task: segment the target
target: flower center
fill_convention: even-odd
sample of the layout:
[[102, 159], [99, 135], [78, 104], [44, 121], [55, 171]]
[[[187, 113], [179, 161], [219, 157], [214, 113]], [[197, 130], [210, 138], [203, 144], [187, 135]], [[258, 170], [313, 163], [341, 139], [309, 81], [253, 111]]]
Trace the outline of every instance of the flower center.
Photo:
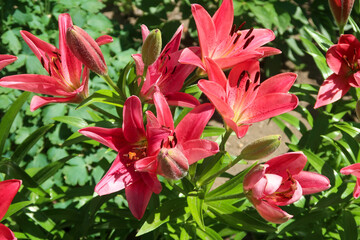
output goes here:
[[147, 142], [145, 141], [141, 141], [141, 142], [133, 147], [128, 153], [122, 155], [125, 158], [126, 166], [130, 166], [130, 165], [134, 164], [134, 162], [147, 156]]

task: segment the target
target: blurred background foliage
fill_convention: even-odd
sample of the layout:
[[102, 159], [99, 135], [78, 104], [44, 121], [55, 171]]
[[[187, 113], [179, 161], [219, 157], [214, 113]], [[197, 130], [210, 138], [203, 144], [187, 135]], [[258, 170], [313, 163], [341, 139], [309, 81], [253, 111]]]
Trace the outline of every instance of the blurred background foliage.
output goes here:
[[[115, 153], [103, 148], [94, 148], [95, 141], [81, 142], [85, 139], [75, 132], [79, 129], [102, 119], [102, 116], [91, 110], [84, 108], [76, 110], [74, 105], [56, 104], [46, 106], [33, 112], [29, 111], [29, 97], [17, 90], [0, 88], [0, 118], [12, 121], [0, 123], [8, 128], [9, 134], [0, 129], [0, 136], [5, 140], [0, 163], [0, 172], [6, 173], [7, 178], [21, 178], [24, 186], [16, 198], [5, 221], [20, 239], [134, 239], [138, 229], [152, 218], [158, 220], [141, 228], [144, 234], [140, 239], [187, 239], [191, 237], [205, 238], [209, 236], [234, 239], [264, 239], [264, 233], [270, 239], [312, 239], [323, 235], [330, 239], [350, 239], [345, 230], [360, 224], [359, 220], [360, 208], [356, 207], [353, 212], [338, 210], [348, 204], [354, 183], [343, 184], [338, 175], [333, 175], [331, 182], [341, 190], [329, 193], [321, 203], [325, 211], [316, 210], [310, 213], [299, 211], [314, 203], [315, 199], [305, 198], [294, 206], [286, 207], [286, 211], [299, 214], [302, 225], [291, 221], [276, 232], [271, 227], [258, 230], [230, 222], [240, 218], [238, 212], [229, 215], [228, 226], [216, 220], [217, 208], [209, 206], [208, 216], [204, 222], [213, 229], [200, 230], [181, 223], [189, 221], [190, 214], [184, 212], [184, 201], [177, 201], [178, 196], [171, 185], [164, 185], [163, 193], [168, 195], [167, 211], [160, 218], [159, 211], [147, 213], [140, 222], [131, 216], [123, 193], [100, 197], [93, 197], [93, 189], [115, 158]], [[191, 12], [191, 4], [199, 3], [212, 15], [220, 5], [220, 0], [133, 0], [1, 0], [0, 5], [0, 53], [16, 55], [18, 60], [1, 71], [0, 76], [25, 73], [46, 74], [40, 63], [21, 37], [19, 30], [26, 30], [45, 41], [58, 46], [58, 31], [57, 18], [60, 13], [69, 12], [74, 23], [87, 31], [94, 38], [106, 34], [114, 37], [114, 42], [101, 47], [112, 78], [117, 80], [121, 71], [131, 59], [131, 55], [138, 52], [142, 43], [140, 27], [143, 23], [150, 29], [158, 28], [162, 31], [163, 43], [167, 44], [180, 24], [185, 25], [181, 48], [197, 44], [197, 31]], [[326, 74], [326, 68], [318, 70], [312, 58], [316, 52], [312, 32], [316, 32], [333, 42], [337, 42], [338, 32], [326, 1], [234, 0], [235, 16], [234, 22], [238, 25], [246, 21], [243, 28], [260, 27], [272, 29], [277, 38], [269, 45], [280, 49], [283, 54], [267, 58], [262, 61], [263, 75], [268, 77], [283, 71], [305, 71], [321, 84]], [[315, 121], [312, 114], [304, 106], [296, 110], [306, 119], [306, 124], [287, 114], [274, 119], [287, 134], [291, 142], [288, 146], [293, 150], [306, 150], [319, 172], [336, 169], [344, 165], [341, 160], [350, 158], [349, 163], [356, 162], [360, 155], [357, 142], [353, 138], [358, 131], [353, 125], [347, 128], [340, 124], [336, 125], [332, 120], [340, 119], [347, 115], [352, 122], [350, 110], [354, 108], [354, 101], [345, 100], [343, 108], [333, 109], [334, 117], [321, 112]], [[300, 99], [313, 105], [317, 87], [299, 85], [293, 89]], [[91, 73], [90, 91], [108, 88], [99, 77]], [[355, 22], [360, 22], [360, 4], [356, 1], [352, 16]], [[150, 205], [154, 210], [164, 199], [163, 195], [152, 197]], [[295, 126], [301, 133], [300, 139], [289, 129], [285, 123]], [[20, 110], [13, 118], [5, 114], [16, 105]], [[260, 220], [254, 209], [249, 208], [246, 212]], [[324, 49], [321, 49], [317, 66], [321, 65]], [[243, 209], [250, 204], [240, 202], [236, 205]], [[335, 210], [326, 207], [337, 203]], [[323, 160], [315, 155], [321, 151]], [[60, 116], [72, 116], [71, 121]], [[344, 30], [352, 30], [349, 23]], [[315, 130], [308, 131], [309, 124]], [[358, 92], [352, 91], [353, 96], [357, 96]], [[340, 135], [346, 137], [342, 140], [338, 139]], [[0, 180], [4, 179], [5, 174], [0, 175]], [[152, 228], [157, 230], [147, 234]], [[329, 161], [324, 169], [325, 160]]]

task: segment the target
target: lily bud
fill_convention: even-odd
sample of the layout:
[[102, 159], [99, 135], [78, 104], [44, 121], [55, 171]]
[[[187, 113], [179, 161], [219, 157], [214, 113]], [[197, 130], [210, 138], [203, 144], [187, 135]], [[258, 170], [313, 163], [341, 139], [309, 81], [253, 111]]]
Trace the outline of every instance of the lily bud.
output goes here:
[[351, 12], [355, 0], [328, 0], [330, 8], [338, 26], [340, 27], [341, 32], [346, 23]]
[[96, 73], [100, 75], [107, 75], [107, 67], [102, 53], [98, 45], [94, 39], [87, 33], [79, 27], [75, 26], [72, 26], [67, 29], [66, 34], [66, 41], [68, 46], [73, 54], [87, 67]]
[[176, 180], [180, 179], [188, 174], [187, 173], [187, 172], [189, 168], [188, 160], [183, 153], [179, 149], [175, 147], [176, 148], [162, 148], [159, 153], [157, 157], [158, 163], [158, 170], [157, 170], [159, 174], [169, 179]]
[[279, 146], [281, 142], [281, 140], [280, 142], [281, 136], [279, 135], [271, 135], [259, 139], [253, 142], [248, 145], [242, 150], [240, 155], [243, 159], [248, 160], [255, 160], [263, 158], [273, 153]]
[[155, 29], [150, 32], [146, 38], [143, 44], [142, 49], [142, 59], [145, 66], [148, 66], [154, 63], [159, 56], [161, 52], [162, 44], [161, 32], [159, 29]]

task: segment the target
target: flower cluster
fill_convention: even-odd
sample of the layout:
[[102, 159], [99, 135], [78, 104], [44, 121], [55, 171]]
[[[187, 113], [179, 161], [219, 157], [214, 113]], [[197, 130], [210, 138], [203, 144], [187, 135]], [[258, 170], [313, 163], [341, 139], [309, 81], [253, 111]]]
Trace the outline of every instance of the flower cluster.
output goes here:
[[[179, 27], [172, 38], [161, 51], [161, 34], [159, 30], [150, 31], [145, 25], [141, 26], [143, 45], [142, 53], [132, 55], [136, 70], [135, 89], [129, 96], [122, 99], [123, 107], [118, 124], [122, 128], [87, 127], [79, 130], [80, 133], [99, 142], [118, 153], [110, 168], [100, 181], [96, 184], [95, 191], [98, 195], [110, 194], [124, 189], [129, 208], [134, 217], [138, 219], [142, 218], [153, 193], [158, 194], [162, 191], [161, 181], [177, 180], [187, 177], [192, 180], [189, 172], [190, 166], [209, 157], [223, 155], [225, 151], [224, 146], [210, 140], [202, 138], [203, 131], [216, 110], [222, 117], [227, 136], [234, 132], [238, 139], [244, 137], [252, 124], [291, 111], [297, 107], [299, 101], [297, 97], [289, 92], [297, 77], [295, 73], [282, 73], [262, 81], [259, 59], [281, 53], [278, 49], [263, 46], [276, 38], [270, 29], [251, 29], [242, 30], [243, 24], [238, 27], [233, 23], [234, 9], [232, 0], [224, 0], [212, 18], [199, 4], [193, 4], [191, 8], [197, 29], [200, 46], [179, 49], [184, 26]], [[104, 78], [119, 98], [125, 96], [110, 79], [106, 62], [100, 48], [101, 45], [112, 42], [112, 37], [105, 35], [95, 40], [81, 28], [73, 24], [69, 14], [59, 14], [59, 48], [43, 41], [26, 31], [21, 31], [21, 35], [49, 75], [26, 74], [7, 76], [0, 79], [0, 86], [61, 97], [33, 96], [30, 107], [31, 112], [49, 103], [80, 103], [89, 97], [89, 71], [91, 70]], [[243, 187], [247, 197], [264, 219], [276, 223], [282, 223], [293, 217], [277, 207], [290, 204], [299, 200], [302, 195], [315, 193], [329, 188], [330, 184], [328, 179], [320, 174], [302, 171], [308, 159], [301, 153], [288, 153], [272, 159], [253, 168], [245, 177]], [[353, 36], [343, 35], [336, 46], [331, 47], [328, 53], [328, 62], [334, 71], [321, 88], [315, 108], [336, 101], [352, 86], [358, 87], [357, 73], [360, 43]], [[207, 98], [208, 103], [202, 103], [194, 96], [182, 90], [197, 80], [197, 86]], [[175, 114], [168, 105], [192, 108], [178, 122], [174, 118]], [[0, 55], [0, 69], [16, 60], [14, 56]], [[0, 204], [0, 218], [3, 216], [14, 195], [6, 198], [5, 207]], [[0, 234], [5, 234], [4, 226], [0, 225]], [[16, 193], [20, 185], [17, 181], [18, 186], [11, 189]], [[230, 70], [228, 76], [224, 71]]]

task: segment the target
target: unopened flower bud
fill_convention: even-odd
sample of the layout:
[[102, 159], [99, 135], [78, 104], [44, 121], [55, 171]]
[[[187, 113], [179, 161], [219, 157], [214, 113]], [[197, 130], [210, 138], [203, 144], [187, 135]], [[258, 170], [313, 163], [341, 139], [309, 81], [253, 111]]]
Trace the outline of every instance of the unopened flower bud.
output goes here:
[[142, 59], [145, 66], [148, 66], [154, 63], [159, 56], [161, 52], [162, 44], [161, 32], [159, 29], [155, 29], [150, 32], [146, 38], [143, 44], [142, 49]]
[[339, 26], [340, 29], [343, 29], [347, 21], [353, 7], [354, 3], [355, 0], [328, 0], [330, 8], [338, 26]]
[[180, 179], [188, 174], [187, 173], [187, 172], [189, 168], [188, 160], [183, 153], [179, 149], [175, 147], [176, 148], [162, 148], [159, 153], [157, 157], [158, 163], [158, 173], [163, 176], [169, 179], [176, 180]]
[[253, 142], [248, 145], [242, 150], [240, 155], [243, 159], [248, 160], [255, 160], [263, 158], [273, 153], [279, 146], [281, 142], [281, 140], [280, 142], [281, 136], [279, 135], [270, 135], [272, 136], [267, 136], [259, 139]]
[[102, 53], [98, 45], [94, 39], [87, 33], [79, 27], [75, 26], [72, 26], [67, 29], [66, 34], [66, 40], [67, 44], [71, 51], [75, 56], [77, 58], [87, 67], [96, 73], [100, 75], [107, 75], [107, 67]]

